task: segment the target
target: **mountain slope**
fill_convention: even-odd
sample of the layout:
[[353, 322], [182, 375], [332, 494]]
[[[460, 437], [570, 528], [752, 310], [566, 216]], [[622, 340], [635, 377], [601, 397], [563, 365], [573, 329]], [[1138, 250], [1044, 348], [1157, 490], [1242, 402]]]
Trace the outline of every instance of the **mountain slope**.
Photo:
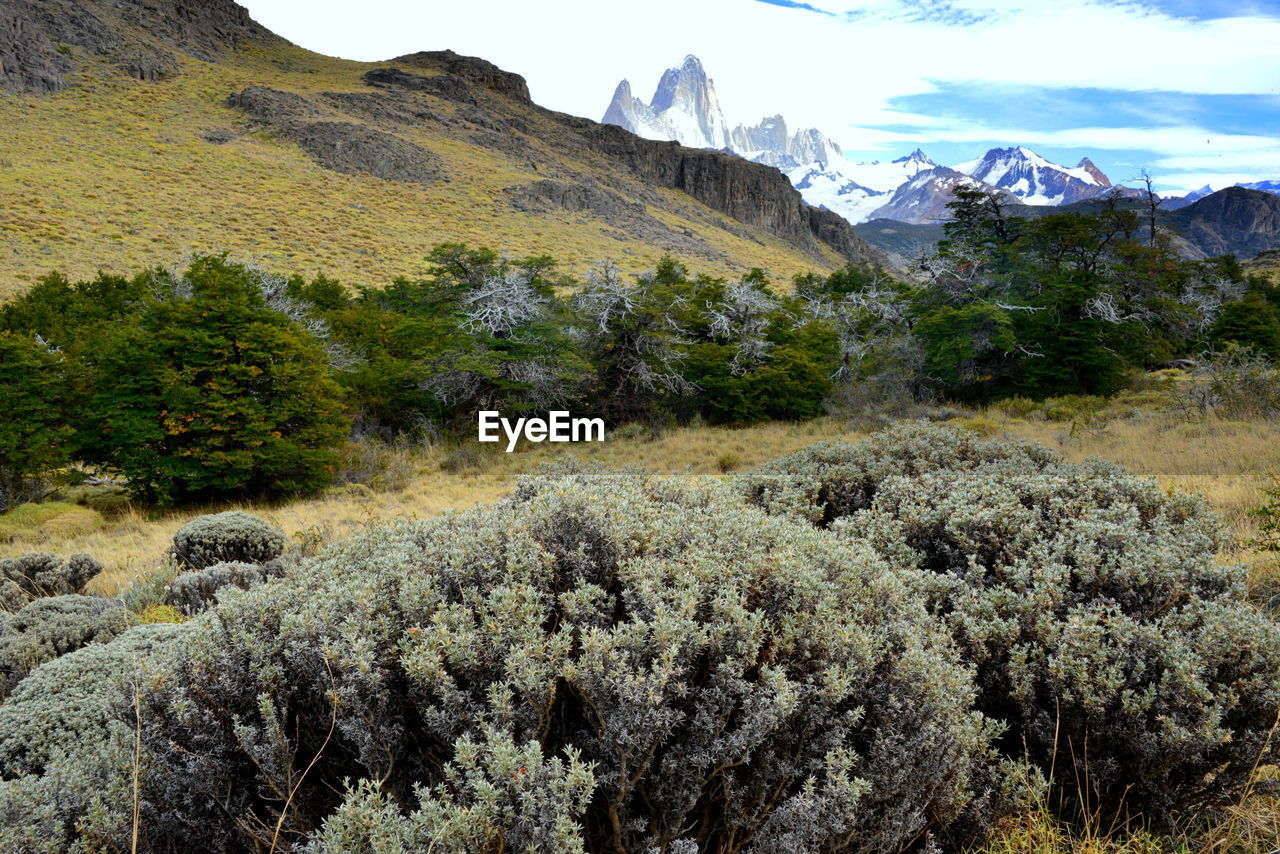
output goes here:
[[[894, 220], [914, 224], [926, 224], [939, 222], [948, 218], [947, 204], [954, 200], [953, 191], [958, 186], [968, 186], [996, 192], [994, 187], [961, 172], [944, 166], [935, 166], [917, 172], [888, 196], [888, 200], [871, 214], [874, 219]], [[1007, 190], [1001, 194], [1012, 200]]]
[[1263, 191], [1238, 187], [1228, 187], [1168, 214], [1165, 219], [1168, 225], [1190, 242], [1207, 257], [1233, 253], [1239, 258], [1250, 258], [1268, 250], [1280, 248], [1280, 196]]
[[[875, 256], [849, 229], [808, 208], [777, 170], [731, 157], [647, 141], [533, 105], [522, 79], [482, 61], [444, 52], [417, 54], [382, 63], [357, 63], [320, 56], [289, 44], [256, 26], [235, 3], [174, 0], [58, 0], [41, 4], [0, 0], [0, 56], [10, 94], [0, 96], [0, 122], [7, 142], [0, 154], [0, 293], [57, 268], [73, 276], [179, 261], [189, 253], [225, 250], [281, 270], [331, 273], [351, 282], [377, 284], [423, 271], [428, 249], [445, 240], [489, 245], [509, 254], [552, 253], [578, 272], [605, 258], [637, 271], [669, 251], [700, 270], [722, 275], [757, 265], [782, 276]], [[130, 63], [140, 57], [163, 73], [131, 74]], [[90, 33], [74, 42], [63, 37], [72, 32]]]

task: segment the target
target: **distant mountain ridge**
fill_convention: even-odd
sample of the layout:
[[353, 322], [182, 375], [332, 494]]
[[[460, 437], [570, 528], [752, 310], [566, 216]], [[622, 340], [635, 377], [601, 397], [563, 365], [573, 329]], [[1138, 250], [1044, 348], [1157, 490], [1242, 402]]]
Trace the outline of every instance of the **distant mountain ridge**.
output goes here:
[[[909, 155], [887, 162], [853, 163], [845, 157], [839, 145], [815, 128], [790, 133], [783, 115], [774, 115], [751, 127], [740, 125], [729, 131], [712, 81], [698, 57], [689, 54], [681, 65], [665, 70], [650, 103], [634, 98], [629, 81], [621, 81], [603, 119], [650, 139], [674, 139], [685, 145], [724, 150], [783, 170], [808, 203], [835, 211], [854, 225], [883, 218], [921, 225], [943, 219], [954, 188], [962, 184], [1002, 194], [1018, 204], [1045, 206], [1069, 205], [1118, 193], [1123, 198], [1138, 198], [1146, 191], [1115, 184], [1086, 155], [1073, 168], [1055, 163], [1024, 146], [991, 149], [978, 158], [951, 166], [937, 164], [918, 148]], [[1169, 210], [1185, 206], [1213, 192], [1207, 187], [1190, 195], [1165, 200]], [[1280, 194], [1280, 182], [1266, 181], [1240, 186]]]
[[[1280, 195], [1239, 187], [1228, 187], [1181, 206], [1158, 208], [1157, 227], [1172, 238], [1174, 248], [1182, 257], [1197, 260], [1229, 254], [1244, 260], [1280, 249]], [[913, 258], [931, 252], [945, 233], [941, 219], [915, 223], [886, 218], [873, 220], [858, 226], [858, 233], [869, 243], [885, 253], [901, 268], [909, 267]], [[1005, 212], [1012, 217], [1031, 218], [1062, 212], [1093, 214], [1100, 210], [1104, 200], [1093, 198], [1057, 207], [1018, 204], [1008, 197]], [[1146, 202], [1135, 198], [1121, 198], [1119, 206], [1139, 213], [1141, 222], [1145, 222]], [[1140, 226], [1139, 236], [1145, 233], [1145, 226]]]

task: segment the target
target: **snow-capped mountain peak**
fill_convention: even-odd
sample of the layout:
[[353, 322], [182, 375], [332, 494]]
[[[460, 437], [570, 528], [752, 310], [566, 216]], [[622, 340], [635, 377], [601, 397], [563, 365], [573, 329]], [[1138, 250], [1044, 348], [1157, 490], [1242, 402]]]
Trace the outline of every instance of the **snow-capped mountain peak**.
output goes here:
[[1101, 187], [1109, 187], [1113, 185], [1107, 176], [1087, 157], [1083, 157], [1075, 168], [1078, 170], [1082, 170], [1094, 179], [1095, 182]]
[[993, 187], [1005, 190], [1025, 203], [1043, 205], [1061, 205], [1096, 196], [1101, 190], [1111, 186], [1109, 179], [1086, 157], [1076, 167], [1070, 168], [1051, 162], [1025, 146], [991, 149], [979, 159], [955, 165], [955, 170]]
[[603, 122], [618, 125], [646, 138], [675, 140], [687, 146], [718, 149], [731, 147], [730, 135], [711, 79], [696, 56], [688, 55], [680, 66], [666, 69], [657, 86], [650, 104], [633, 96], [628, 80], [620, 83], [603, 118]]
[[782, 115], [767, 116], [754, 125], [739, 124], [731, 129], [722, 114], [713, 81], [697, 56], [689, 54], [680, 65], [665, 70], [649, 103], [635, 97], [627, 80], [619, 83], [603, 120], [649, 139], [676, 140], [685, 146], [723, 150], [782, 170], [809, 204], [828, 208], [856, 224], [875, 218], [891, 218], [928, 223], [945, 217], [956, 186], [967, 185], [999, 193], [1008, 200], [1037, 205], [1060, 205], [1097, 197], [1113, 190], [1109, 178], [1086, 156], [1071, 168], [1053, 162], [1024, 146], [992, 149], [979, 158], [947, 168], [930, 159], [920, 148], [890, 161], [850, 162], [836, 143], [814, 127], [793, 132]]
[[918, 147], [909, 154], [891, 161], [895, 164], [917, 165], [921, 168], [932, 168], [938, 165]]
[[781, 114], [765, 118], [754, 126], [740, 125], [730, 130], [722, 114], [713, 83], [698, 57], [689, 54], [681, 65], [664, 71], [649, 104], [634, 97], [627, 81], [620, 84], [603, 118], [604, 122], [618, 125], [647, 138], [676, 140], [691, 147], [727, 149], [744, 157], [774, 166], [785, 171], [813, 163], [823, 170], [844, 157], [840, 147], [816, 129], [808, 128], [791, 133]]

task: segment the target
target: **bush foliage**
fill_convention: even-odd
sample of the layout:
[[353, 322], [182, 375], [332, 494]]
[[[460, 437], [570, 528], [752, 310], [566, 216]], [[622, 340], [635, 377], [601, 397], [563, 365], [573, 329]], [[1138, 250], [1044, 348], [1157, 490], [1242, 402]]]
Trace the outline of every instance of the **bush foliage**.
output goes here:
[[118, 602], [98, 597], [72, 594], [36, 599], [13, 614], [0, 613], [0, 697], [7, 696], [14, 687], [39, 665], [91, 643], [108, 641], [133, 625], [133, 616]]
[[228, 586], [246, 589], [256, 586], [271, 577], [279, 574], [283, 568], [277, 560], [262, 565], [240, 562], [220, 562], [201, 570], [180, 574], [171, 583], [166, 602], [183, 615], [191, 616], [205, 611], [216, 602], [218, 591]]
[[775, 513], [803, 517], [848, 540], [870, 544], [892, 564], [920, 569], [921, 588], [975, 670], [980, 710], [1009, 727], [1000, 745], [1012, 757], [1025, 755], [1053, 776], [1064, 805], [1108, 810], [1129, 809], [1155, 819], [1208, 802], [1222, 803], [1238, 798], [1272, 748], [1270, 733], [1280, 712], [1280, 627], [1247, 604], [1243, 568], [1215, 564], [1225, 536], [1201, 499], [1165, 492], [1106, 463], [1064, 464], [1032, 444], [986, 441], [942, 428], [913, 424], [853, 446], [830, 444], [781, 458], [740, 481], [751, 502]]
[[80, 593], [91, 579], [103, 571], [103, 564], [84, 554], [77, 554], [64, 561], [51, 554], [30, 553], [14, 558], [0, 560], [0, 610], [16, 611], [33, 600], [41, 597]]
[[319, 850], [370, 850], [388, 840], [449, 840], [445, 850], [486, 851], [504, 839], [518, 851], [720, 849], [751, 845], [770, 851], [882, 851], [895, 849], [958, 814], [968, 801], [990, 736], [948, 642], [908, 585], [865, 548], [745, 507], [724, 487], [672, 481], [568, 476], [532, 481], [505, 503], [428, 523], [389, 527], [339, 546], [288, 580], [227, 596], [201, 621], [170, 675], [143, 698], [143, 740], [155, 761], [145, 787], [150, 843], [158, 849], [242, 850], [269, 838], [278, 822], [291, 840], [319, 831]]
[[260, 564], [279, 558], [288, 542], [283, 532], [256, 516], [242, 511], [227, 511], [222, 513], [200, 516], [180, 528], [173, 537], [173, 554], [180, 564], [194, 570], [201, 570], [223, 562], [234, 562]]
[[158, 625], [136, 627], [105, 643], [95, 643], [44, 664], [24, 680], [0, 708], [0, 850], [38, 854], [131, 850], [134, 756], [134, 699], [136, 688], [152, 674], [165, 670], [164, 653], [186, 631], [182, 626]]

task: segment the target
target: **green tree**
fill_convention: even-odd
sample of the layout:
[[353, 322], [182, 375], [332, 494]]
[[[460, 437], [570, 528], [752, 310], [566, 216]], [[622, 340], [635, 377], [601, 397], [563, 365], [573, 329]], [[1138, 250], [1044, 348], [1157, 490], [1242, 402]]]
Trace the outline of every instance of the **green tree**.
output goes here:
[[72, 374], [66, 356], [56, 351], [52, 351], [33, 336], [0, 331], [0, 441], [0, 513], [20, 503], [41, 497], [49, 472], [70, 463], [72, 430], [69, 424]]
[[1229, 342], [1251, 347], [1272, 358], [1280, 358], [1280, 312], [1258, 292], [1249, 292], [1241, 300], [1224, 305], [1210, 332], [1211, 341], [1219, 347]]
[[96, 388], [81, 439], [84, 456], [123, 472], [136, 495], [166, 504], [249, 494], [272, 496], [314, 491], [329, 482], [336, 459], [335, 448], [349, 432], [339, 385], [332, 379], [323, 347], [286, 316], [266, 307], [254, 270], [208, 255], [193, 262], [168, 299], [156, 299], [141, 314], [138, 324], [126, 326], [108, 340], [95, 361]]
[[985, 398], [994, 382], [1006, 372], [1010, 356], [1018, 344], [1009, 311], [990, 304], [976, 304], [959, 308], [943, 307], [932, 312], [916, 324], [915, 331], [925, 350], [925, 373], [961, 398]]

